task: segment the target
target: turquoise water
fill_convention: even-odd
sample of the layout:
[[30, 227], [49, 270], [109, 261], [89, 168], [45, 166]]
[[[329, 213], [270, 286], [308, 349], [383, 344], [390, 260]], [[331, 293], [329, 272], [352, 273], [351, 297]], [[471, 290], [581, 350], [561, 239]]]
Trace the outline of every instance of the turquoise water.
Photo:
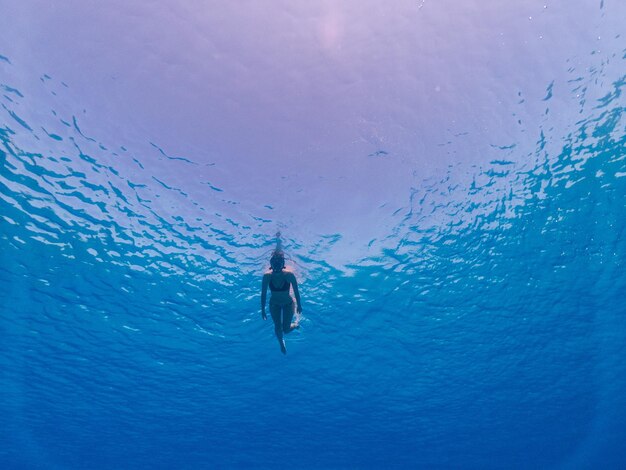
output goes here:
[[[510, 145], [460, 149], [457, 161], [398, 190], [405, 203], [381, 216], [379, 234], [361, 243], [346, 233], [317, 231], [325, 214], [307, 215], [308, 227], [291, 216], [286, 220], [241, 181], [239, 193], [223, 189], [238, 177], [233, 173], [215, 173], [200, 201], [187, 186], [201, 165], [190, 157], [169, 155], [155, 142], [138, 151], [114, 141], [99, 142], [96, 129], [83, 127], [84, 114], [64, 97], [71, 86], [46, 74], [31, 94], [22, 89], [12, 58], [1, 56], [0, 200], [1, 386], [0, 463], [5, 468], [625, 468], [626, 429], [626, 305], [626, 140], [623, 93], [626, 76], [609, 73], [608, 62], [624, 65], [624, 51], [598, 57], [595, 66], [580, 70], [571, 65], [567, 80], [545, 83], [546, 94], [532, 105], [544, 109], [534, 125], [524, 123], [527, 139]], [[275, 245], [275, 231], [281, 230], [288, 265], [299, 277], [304, 309], [300, 329], [287, 337], [287, 356], [280, 355], [270, 322], [260, 320], [259, 282]], [[37, 95], [44, 87], [58, 98], [59, 108], [40, 110]], [[550, 115], [557, 92], [576, 112], [556, 116]], [[355, 222], [377, 218], [377, 208], [349, 213]], [[471, 153], [496, 151], [499, 157], [473, 164]], [[166, 179], [149, 168], [154, 160], [166, 170]], [[381, 153], [363, 158], [387, 158], [391, 167], [395, 156]]]

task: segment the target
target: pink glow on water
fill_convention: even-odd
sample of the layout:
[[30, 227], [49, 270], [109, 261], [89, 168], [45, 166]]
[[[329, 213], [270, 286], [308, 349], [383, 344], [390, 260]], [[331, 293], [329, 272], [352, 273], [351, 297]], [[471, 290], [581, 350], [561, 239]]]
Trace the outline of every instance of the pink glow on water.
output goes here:
[[[546, 2], [425, 2], [404, 1], [387, 4], [372, 1], [320, 2], [296, 1], [228, 3], [171, 1], [151, 3], [65, 1], [54, 5], [42, 0], [32, 0], [5, 5], [6, 17], [12, 19], [0, 33], [3, 54], [13, 57], [25, 77], [38, 77], [44, 72], [69, 84], [68, 97], [61, 102], [69, 111], [80, 114], [81, 124], [102, 142], [130, 147], [152, 174], [174, 187], [183, 188], [200, 204], [207, 204], [213, 193], [206, 190], [208, 181], [251, 212], [266, 205], [274, 207], [271, 219], [299, 230], [371, 238], [388, 217], [374, 208], [390, 213], [406, 206], [412, 187], [452, 164], [463, 163], [480, 165], [502, 156], [498, 147], [516, 145], [518, 149], [534, 146], [548, 104], [553, 124], [567, 123], [579, 106], [561, 87], [572, 75], [568, 68], [584, 68], [593, 48], [613, 47], [625, 6], [617, 2], [600, 10], [595, 2], [577, 2], [576, 7], [558, 8]], [[171, 160], [152, 157], [150, 142], [155, 142], [169, 154], [192, 160], [197, 166], [173, 165]], [[548, 85], [557, 82], [550, 103], [543, 102]], [[61, 105], [50, 100], [51, 109]]]

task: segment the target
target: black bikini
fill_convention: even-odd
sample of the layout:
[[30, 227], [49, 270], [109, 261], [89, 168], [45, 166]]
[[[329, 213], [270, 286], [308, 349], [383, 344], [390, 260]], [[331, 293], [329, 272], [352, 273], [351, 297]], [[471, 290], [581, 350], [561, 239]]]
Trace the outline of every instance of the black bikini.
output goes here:
[[270, 280], [269, 285], [269, 287], [272, 292], [289, 291], [290, 286], [290, 282], [289, 281], [285, 279], [285, 280], [280, 288], [277, 288], [274, 284], [272, 280]]

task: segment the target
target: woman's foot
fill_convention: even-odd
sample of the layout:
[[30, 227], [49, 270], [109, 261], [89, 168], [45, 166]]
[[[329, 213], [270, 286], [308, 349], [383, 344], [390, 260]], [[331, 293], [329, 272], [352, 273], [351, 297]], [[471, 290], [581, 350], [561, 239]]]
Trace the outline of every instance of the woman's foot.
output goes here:
[[281, 350], [282, 353], [285, 354], [287, 353], [285, 343], [283, 339], [279, 339], [279, 342]]
[[293, 323], [291, 323], [290, 327], [290, 331], [292, 331], [296, 329], [298, 329], [300, 328], [299, 323], [295, 322]]

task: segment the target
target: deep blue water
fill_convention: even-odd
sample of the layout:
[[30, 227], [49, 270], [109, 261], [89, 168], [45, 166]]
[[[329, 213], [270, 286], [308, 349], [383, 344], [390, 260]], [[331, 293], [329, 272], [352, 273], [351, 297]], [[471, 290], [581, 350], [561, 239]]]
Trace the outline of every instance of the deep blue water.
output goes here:
[[[0, 461], [3, 468], [626, 468], [626, 269], [626, 144], [623, 77], [604, 84], [600, 96], [581, 103], [578, 114], [561, 118], [562, 127], [546, 121], [531, 131], [533, 146], [501, 148], [502, 157], [485, 165], [457, 164], [408, 190], [405, 207], [393, 214], [387, 235], [355, 249], [356, 256], [347, 263], [332, 263], [328, 256], [344, 234], [320, 234], [314, 244], [303, 238], [297, 224], [281, 226], [288, 263], [300, 278], [304, 309], [301, 329], [287, 337], [288, 356], [280, 355], [270, 323], [262, 323], [258, 310], [260, 278], [274, 245], [277, 221], [251, 215], [240, 220], [189, 199], [184, 190], [140, 173], [141, 155], [133, 159], [113, 142], [98, 143], [74, 116], [48, 116], [63, 121], [63, 135], [46, 131], [46, 123], [24, 117], [27, 98], [17, 83], [2, 82], [0, 165], [0, 333], [2, 341], [0, 360]], [[571, 83], [572, 98], [597, 84], [602, 72], [583, 74]]]

